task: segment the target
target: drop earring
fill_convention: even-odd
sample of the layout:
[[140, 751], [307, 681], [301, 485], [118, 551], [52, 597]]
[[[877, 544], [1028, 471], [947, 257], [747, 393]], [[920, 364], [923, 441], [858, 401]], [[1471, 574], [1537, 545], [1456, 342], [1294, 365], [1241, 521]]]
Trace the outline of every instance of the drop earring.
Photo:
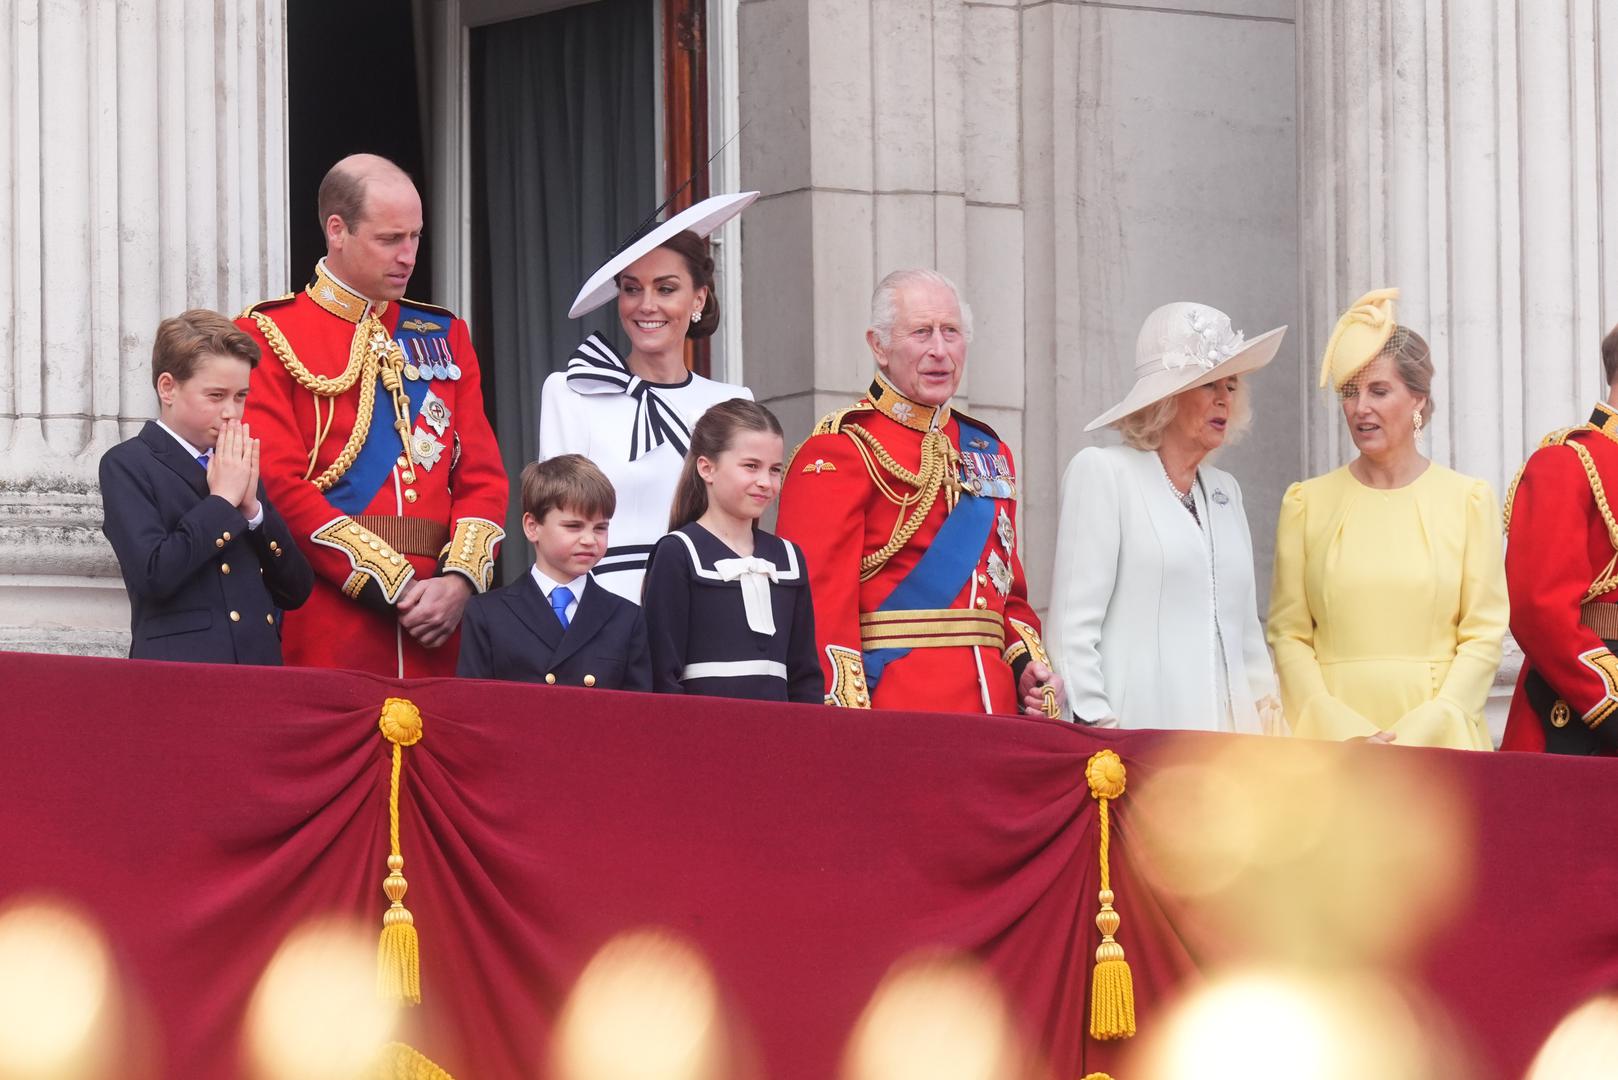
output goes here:
[[1422, 433], [1423, 427], [1423, 419], [1422, 412], [1418, 410], [1413, 415], [1413, 425], [1416, 438], [1419, 439]]

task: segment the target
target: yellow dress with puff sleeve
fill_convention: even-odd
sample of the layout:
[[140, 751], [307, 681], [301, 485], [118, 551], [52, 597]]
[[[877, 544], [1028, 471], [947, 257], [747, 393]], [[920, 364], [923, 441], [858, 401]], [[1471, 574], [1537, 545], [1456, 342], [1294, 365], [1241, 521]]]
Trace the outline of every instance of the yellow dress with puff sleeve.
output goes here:
[[1285, 713], [1295, 735], [1337, 740], [1392, 730], [1398, 745], [1490, 750], [1493, 745], [1482, 712], [1499, 663], [1509, 615], [1498, 504], [1488, 484], [1432, 463], [1414, 482], [1396, 490], [1373, 489], [1359, 482], [1347, 467], [1291, 486], [1284, 496], [1278, 527], [1267, 637], [1275, 655]]

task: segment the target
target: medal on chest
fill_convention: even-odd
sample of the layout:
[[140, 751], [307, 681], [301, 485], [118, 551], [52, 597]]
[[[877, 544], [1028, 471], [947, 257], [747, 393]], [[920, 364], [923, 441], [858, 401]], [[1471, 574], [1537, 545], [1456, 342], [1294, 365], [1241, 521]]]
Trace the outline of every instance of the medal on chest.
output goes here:
[[961, 468], [960, 481], [963, 488], [978, 496], [999, 499], [1012, 499], [1016, 498], [1015, 483], [1008, 457], [1004, 454], [968, 449], [961, 453]]

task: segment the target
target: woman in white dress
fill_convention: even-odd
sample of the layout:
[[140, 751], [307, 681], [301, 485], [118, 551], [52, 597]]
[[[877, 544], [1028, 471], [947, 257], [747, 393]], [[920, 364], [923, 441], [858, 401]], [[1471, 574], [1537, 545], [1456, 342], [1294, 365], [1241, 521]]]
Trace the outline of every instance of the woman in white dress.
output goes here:
[[599, 585], [639, 604], [646, 563], [655, 544], [666, 532], [670, 508], [695, 421], [715, 402], [753, 396], [747, 388], [706, 379], [687, 370], [684, 359], [686, 340], [711, 336], [719, 325], [719, 309], [706, 237], [756, 199], [758, 192], [713, 196], [670, 218], [608, 260], [583, 286], [568, 315], [575, 319], [617, 297], [619, 320], [631, 347], [627, 357], [620, 357], [604, 339], [594, 333], [576, 349], [565, 371], [549, 375], [542, 388], [538, 439], [540, 459], [575, 452], [590, 458], [607, 476], [616, 490], [617, 510], [611, 522], [608, 550], [592, 572]]
[[1098, 416], [1085, 431], [1109, 424], [1122, 432], [1124, 445], [1085, 448], [1071, 461], [1064, 475], [1047, 647], [1066, 685], [1070, 717], [1086, 722], [1132, 728], [1197, 729], [1253, 733], [1283, 730], [1275, 679], [1257, 611], [1252, 546], [1239, 486], [1231, 475], [1206, 463], [1205, 457], [1238, 435], [1250, 416], [1242, 377], [1266, 365], [1278, 351], [1285, 326], [1246, 341], [1217, 308], [1182, 302], [1163, 306], [1147, 317], [1138, 338], [1134, 368], [1136, 382], [1123, 401]]

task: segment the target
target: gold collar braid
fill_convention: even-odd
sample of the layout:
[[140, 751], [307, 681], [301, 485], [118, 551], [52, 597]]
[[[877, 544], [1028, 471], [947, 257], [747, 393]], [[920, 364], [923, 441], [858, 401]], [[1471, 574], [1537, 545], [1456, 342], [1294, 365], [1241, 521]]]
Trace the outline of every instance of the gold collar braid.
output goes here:
[[867, 398], [876, 409], [899, 424], [916, 431], [926, 432], [945, 428], [950, 418], [950, 407], [948, 403], [934, 407], [915, 402], [902, 393], [879, 372], [874, 378], [867, 391]]
[[370, 315], [381, 316], [386, 310], [388, 302], [384, 301], [374, 304], [345, 285], [329, 272], [323, 257], [317, 263], [313, 278], [305, 287], [305, 293], [322, 309], [352, 324], [357, 324]]

